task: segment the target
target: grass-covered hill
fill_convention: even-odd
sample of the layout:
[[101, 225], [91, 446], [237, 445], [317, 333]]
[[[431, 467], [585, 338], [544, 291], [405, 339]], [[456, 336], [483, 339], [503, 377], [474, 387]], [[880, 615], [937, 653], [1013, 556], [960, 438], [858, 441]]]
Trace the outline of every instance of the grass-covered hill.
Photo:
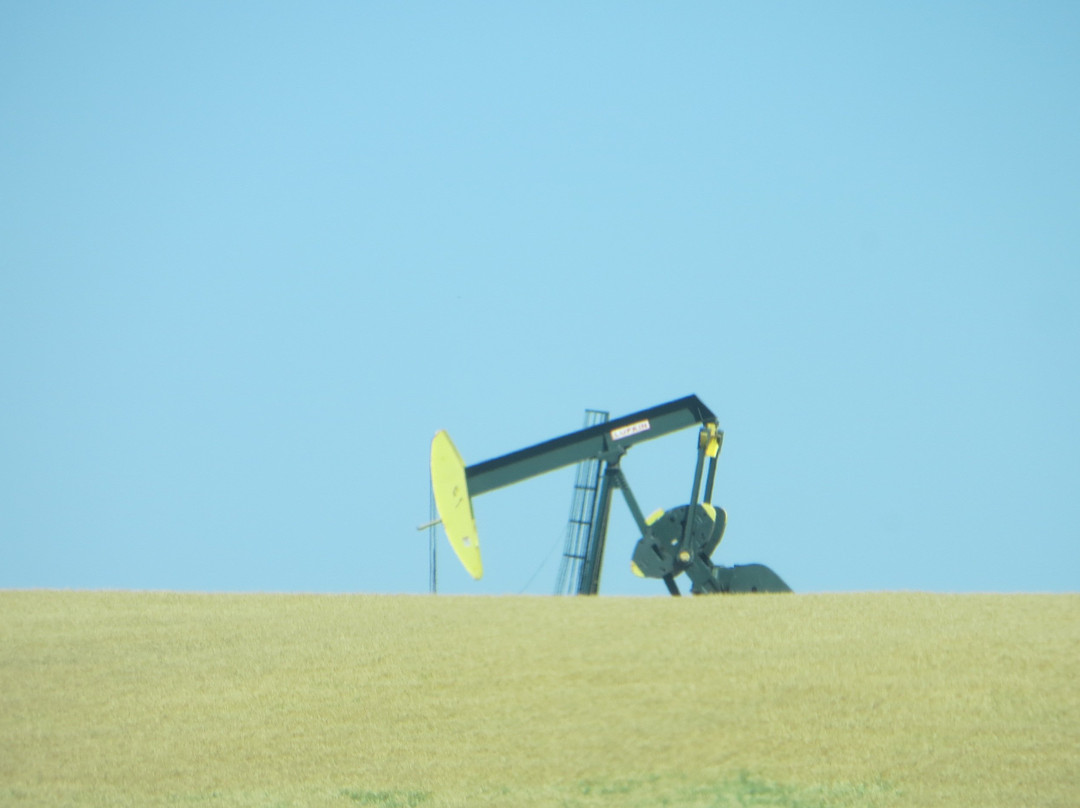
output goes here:
[[670, 806], [1077, 806], [1080, 796], [1080, 596], [878, 594], [718, 596], [680, 599], [234, 595], [0, 591], [0, 806]]

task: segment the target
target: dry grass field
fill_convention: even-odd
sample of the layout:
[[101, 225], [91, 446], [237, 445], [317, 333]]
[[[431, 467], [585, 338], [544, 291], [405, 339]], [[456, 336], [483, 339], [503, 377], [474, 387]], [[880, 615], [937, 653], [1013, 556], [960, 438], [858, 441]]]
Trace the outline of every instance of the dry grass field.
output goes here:
[[371, 596], [201, 595], [160, 593], [0, 592], [0, 805], [7, 806], [540, 806], [1078, 806], [1080, 798], [1080, 595], [764, 595], [672, 599]]

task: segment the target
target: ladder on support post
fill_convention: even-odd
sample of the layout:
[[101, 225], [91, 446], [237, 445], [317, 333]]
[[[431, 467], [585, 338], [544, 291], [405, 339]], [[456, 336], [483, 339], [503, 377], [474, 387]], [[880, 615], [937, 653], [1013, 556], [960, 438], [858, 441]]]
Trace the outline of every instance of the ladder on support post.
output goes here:
[[[601, 471], [601, 461], [595, 458], [590, 458], [578, 464], [564, 549], [555, 590], [556, 595], [582, 594], [586, 560], [596, 516], [597, 496]], [[596, 410], [585, 410], [584, 428], [608, 422], [609, 412]]]

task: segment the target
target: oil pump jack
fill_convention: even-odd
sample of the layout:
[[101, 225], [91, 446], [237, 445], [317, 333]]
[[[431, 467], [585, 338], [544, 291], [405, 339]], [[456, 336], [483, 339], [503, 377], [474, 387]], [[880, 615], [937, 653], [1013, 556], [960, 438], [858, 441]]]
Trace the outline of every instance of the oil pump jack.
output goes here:
[[[681, 594], [675, 578], [685, 573], [690, 581], [692, 594], [791, 591], [781, 578], [765, 565], [753, 564], [728, 567], [714, 565], [710, 559], [724, 535], [726, 511], [711, 504], [723, 434], [713, 413], [695, 394], [599, 424], [467, 467], [446, 431], [439, 431], [431, 445], [431, 477], [436, 507], [451, 546], [468, 573], [476, 580], [484, 574], [471, 498], [559, 468], [594, 459], [602, 464], [600, 490], [596, 500], [595, 518], [584, 556], [579, 594], [597, 594], [613, 491], [619, 489], [642, 535], [632, 555], [631, 570], [640, 577], [662, 579], [673, 596]], [[633, 445], [700, 424], [695, 471], [689, 504], [644, 516], [621, 468], [621, 459]]]

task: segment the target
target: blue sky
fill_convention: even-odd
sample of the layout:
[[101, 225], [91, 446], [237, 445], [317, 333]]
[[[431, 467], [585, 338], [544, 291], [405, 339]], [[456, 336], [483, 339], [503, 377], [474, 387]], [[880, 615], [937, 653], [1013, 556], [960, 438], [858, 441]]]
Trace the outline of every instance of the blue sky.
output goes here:
[[[445, 427], [470, 464], [579, 428], [586, 407], [621, 415], [695, 392], [717, 413], [726, 435], [715, 499], [730, 515], [717, 563], [767, 562], [798, 591], [1076, 591], [1080, 580], [1080, 7], [1072, 3], [4, 3], [0, 16], [0, 587], [332, 592], [426, 592], [427, 445]], [[551, 593], [570, 511], [572, 469], [475, 499], [487, 575], [473, 583], [440, 539], [440, 591], [451, 593]], [[622, 465], [645, 512], [688, 501], [696, 436], [690, 431], [635, 447]], [[637, 528], [616, 501], [600, 591], [628, 595], [664, 594], [663, 585], [628, 574]]]

